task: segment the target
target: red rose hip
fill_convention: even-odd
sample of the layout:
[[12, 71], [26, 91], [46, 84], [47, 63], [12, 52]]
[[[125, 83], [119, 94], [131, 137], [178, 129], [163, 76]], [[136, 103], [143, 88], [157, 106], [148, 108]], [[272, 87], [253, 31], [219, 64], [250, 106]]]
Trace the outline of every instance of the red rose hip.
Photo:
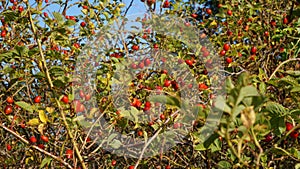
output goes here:
[[286, 127], [286, 131], [289, 131], [294, 127], [292, 123], [287, 122], [285, 123]]
[[41, 101], [41, 96], [36, 96], [34, 99], [34, 103], [40, 103]]
[[9, 97], [11, 96], [7, 97], [6, 102], [10, 104], [12, 104], [14, 102], [13, 97]]
[[36, 137], [35, 136], [31, 136], [29, 139], [31, 143], [36, 143], [37, 141]]
[[48, 137], [43, 135], [42, 137], [41, 135], [41, 140], [45, 142], [48, 142], [49, 140], [49, 138]]
[[4, 113], [7, 115], [11, 114], [13, 111], [13, 110], [12, 106], [8, 105], [7, 105], [4, 110]]
[[224, 44], [223, 48], [226, 52], [227, 51], [230, 49], [230, 45], [226, 43], [227, 44]]

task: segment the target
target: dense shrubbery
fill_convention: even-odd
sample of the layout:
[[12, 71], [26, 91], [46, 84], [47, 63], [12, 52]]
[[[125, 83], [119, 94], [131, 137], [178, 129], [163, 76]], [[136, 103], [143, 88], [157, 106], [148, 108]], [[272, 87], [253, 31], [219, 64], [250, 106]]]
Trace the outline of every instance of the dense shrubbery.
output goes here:
[[[167, 16], [176, 16], [184, 21], [179, 32], [196, 32], [193, 38], [199, 39], [199, 46], [190, 47], [181, 41], [150, 29], [134, 34], [127, 34], [121, 44], [112, 44], [98, 57], [87, 52], [91, 44], [86, 41], [97, 42], [97, 37], [113, 37], [114, 33], [101, 36], [106, 26], [127, 14], [127, 6], [119, 1], [86, 1], [82, 2], [38, 1], [34, 2], [12, 0], [2, 3], [0, 14], [1, 22], [0, 65], [0, 108], [0, 164], [5, 167], [20, 168], [37, 167], [60, 168], [125, 168], [136, 165], [140, 168], [266, 168], [299, 167], [300, 153], [299, 149], [300, 75], [299, 50], [300, 34], [299, 1], [261, 1], [241, 2], [237, 0], [211, 1], [162, 1], [148, 0], [144, 2], [151, 15], [140, 16], [138, 21], [145, 27], [151, 23], [147, 22], [158, 15], [158, 11]], [[98, 141], [102, 134], [100, 127], [112, 127], [119, 132], [132, 134], [134, 139], [150, 138], [169, 127], [180, 131], [189, 123], [192, 127], [188, 134], [175, 147], [156, 156], [140, 159], [118, 156], [105, 150], [105, 146], [121, 146], [111, 140]], [[144, 58], [135, 58], [134, 63], [127, 63], [128, 71], [135, 79], [130, 82], [128, 88], [129, 96], [125, 98], [131, 102], [131, 108], [123, 107], [121, 111], [114, 106], [116, 97], [112, 90], [112, 79], [116, 79], [118, 65], [131, 58], [144, 55], [143, 51], [152, 51]], [[197, 95], [201, 101], [193, 101], [193, 107], [190, 111], [197, 111], [192, 123], [176, 122], [178, 110], [188, 107], [179, 97], [184, 89], [189, 89], [186, 95]], [[178, 73], [168, 68], [167, 63], [188, 68], [195, 78], [192, 82], [173, 77]], [[214, 132], [203, 142], [201, 132], [205, 122], [211, 120], [219, 120], [219, 124]], [[91, 127], [95, 119], [102, 114], [111, 126], [101, 126], [95, 125], [99, 132], [87, 132], [84, 127]], [[87, 85], [89, 78], [87, 70], [97, 71], [95, 86]], [[143, 113], [150, 115], [147, 123], [139, 123], [136, 119]], [[163, 51], [173, 53], [171, 57], [159, 57], [151, 56]], [[209, 119], [209, 113], [222, 112], [221, 118]], [[67, 15], [75, 8], [81, 12], [75, 16]], [[165, 94], [148, 99], [151, 94], [161, 92]], [[214, 73], [217, 68], [221, 76], [214, 77]], [[162, 69], [152, 69], [153, 64]], [[156, 113], [163, 107], [164, 111]], [[222, 93], [214, 93], [222, 89]]]

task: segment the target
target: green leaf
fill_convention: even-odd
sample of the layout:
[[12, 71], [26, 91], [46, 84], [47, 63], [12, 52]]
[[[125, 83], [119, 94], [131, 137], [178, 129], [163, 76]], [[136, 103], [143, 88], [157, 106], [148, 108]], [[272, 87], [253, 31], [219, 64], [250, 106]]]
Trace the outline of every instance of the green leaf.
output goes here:
[[90, 13], [89, 17], [92, 18], [95, 16], [95, 13], [93, 9], [90, 9]]
[[232, 119], [235, 119], [237, 115], [238, 116], [240, 114], [243, 109], [245, 109], [245, 106], [243, 105], [237, 105], [239, 106], [235, 106], [232, 111], [233, 113], [232, 117], [234, 118]]
[[300, 150], [299, 152], [296, 148], [292, 147], [290, 150], [291, 153], [295, 158], [300, 159]]
[[300, 86], [295, 86], [297, 87], [292, 88], [291, 92], [300, 92]]
[[134, 107], [132, 105], [130, 108], [130, 111], [126, 110], [121, 110], [120, 115], [125, 118], [127, 118], [127, 119], [132, 121], [136, 123], [139, 121], [138, 116], [143, 113]]
[[1, 14], [4, 16], [6, 17], [4, 17], [6, 22], [15, 21], [17, 17], [17, 13], [14, 11], [10, 10], [5, 10], [7, 11], [3, 11]]
[[72, 20], [67, 20], [65, 23], [66, 26], [72, 26], [76, 24], [76, 21]]
[[194, 149], [198, 151], [202, 151], [207, 150], [207, 147], [206, 149], [203, 143], [199, 144], [197, 144]]
[[231, 109], [227, 104], [225, 98], [221, 96], [218, 96], [216, 99], [215, 104], [214, 104], [216, 108], [220, 110], [229, 114], [231, 114]]
[[88, 12], [88, 10], [86, 9], [82, 9], [81, 12], [86, 15]]
[[39, 53], [39, 52], [38, 48], [33, 48], [29, 50], [28, 53], [29, 56], [32, 56], [38, 53]]
[[41, 79], [46, 77], [46, 75], [44, 73], [40, 72], [39, 72], [33, 76], [37, 77], [35, 78]]
[[[74, 122], [78, 121], [79, 122], [85, 120], [85, 117], [82, 115], [78, 116], [77, 116], [74, 118], [73, 119]], [[53, 114], [54, 109], [53, 111], [51, 110], [52, 109], [48, 107], [45, 109], [49, 109], [47, 110], [50, 114], [50, 111], [52, 111]]]
[[217, 145], [212, 144], [210, 147], [212, 153], [215, 152], [222, 150], [220, 149], [222, 148], [215, 146]]
[[279, 84], [277, 79], [272, 79], [268, 81], [267, 80], [267, 84], [269, 84], [273, 86], [278, 87]]
[[292, 116], [300, 116], [300, 109], [293, 109], [295, 110], [291, 110], [290, 113]]
[[203, 144], [205, 148], [209, 148], [212, 143], [214, 143], [214, 142], [219, 136], [219, 135], [215, 133], [213, 134], [206, 140], [205, 141]]
[[57, 79], [53, 81], [53, 85], [57, 87], [64, 87], [66, 83], [60, 79]]
[[281, 105], [281, 104], [274, 102], [268, 102], [267, 101], [265, 110], [270, 113], [271, 113], [271, 116], [276, 116], [274, 117], [283, 116], [287, 114], [287, 112], [286, 108]]
[[77, 122], [80, 123], [78, 124], [86, 128], [91, 127], [93, 124], [90, 122], [85, 120], [81, 120]]
[[227, 161], [222, 161], [218, 162], [218, 168], [223, 169], [227, 169], [232, 168], [232, 165]]
[[259, 91], [263, 94], [267, 93], [266, 92], [266, 84], [263, 82], [259, 84]]
[[26, 55], [27, 51], [28, 53], [28, 48], [25, 46], [15, 46], [15, 48], [19, 56], [23, 56]]
[[222, 144], [220, 140], [219, 139], [215, 139], [214, 141], [214, 145], [213, 143], [211, 147], [212, 152], [220, 151], [222, 148]]
[[103, 14], [106, 18], [106, 20], [109, 20], [109, 13], [107, 12], [103, 12]]
[[130, 114], [133, 119], [132, 121], [135, 123], [134, 129], [136, 129], [137, 128], [139, 124], [138, 125], [139, 120], [138, 116], [142, 114], [142, 111], [140, 111], [134, 107], [132, 105], [131, 108]]
[[[130, 118], [131, 118], [131, 116], [130, 112], [126, 110], [122, 110], [120, 113], [121, 117]], [[130, 120], [134, 121], [131, 119], [130, 119]]]
[[109, 143], [119, 134], [114, 133], [112, 134], [107, 138], [107, 142]]
[[166, 74], [162, 74], [160, 78], [161, 85], [163, 85], [165, 80], [167, 77], [167, 75]]
[[123, 144], [118, 140], [114, 139], [109, 145], [114, 148], [117, 149]]
[[258, 96], [259, 96], [259, 93], [258, 93], [256, 88], [253, 86], [245, 86], [247, 87], [242, 87], [240, 91], [239, 95], [237, 99], [236, 104], [237, 106], [245, 97]]
[[0, 56], [1, 61], [3, 58], [12, 58], [14, 53], [15, 53], [15, 50], [11, 50], [11, 51], [1, 53]]
[[63, 15], [62, 15], [58, 12], [53, 12], [54, 19], [55, 18], [58, 22], [60, 24], [64, 23], [63, 22]]
[[32, 113], [33, 113], [34, 109], [33, 106], [32, 106], [29, 104], [23, 101], [18, 101], [20, 102], [16, 102], [15, 104], [24, 109]]
[[233, 89], [234, 87], [234, 85], [231, 78], [226, 78], [226, 91], [229, 91]]
[[151, 96], [149, 100], [153, 102], [157, 102], [161, 103], [175, 106], [180, 107], [180, 102], [176, 97], [161, 95], [154, 95], [156, 96]]
[[49, 166], [52, 160], [52, 158], [50, 157], [45, 157], [42, 161], [40, 167], [39, 168], [41, 169], [45, 167], [45, 165]]
[[284, 77], [280, 79], [279, 78], [279, 82], [284, 82], [294, 86], [299, 86], [299, 85], [298, 81], [294, 78], [290, 76], [286, 76]]
[[220, 13], [218, 13], [214, 16], [222, 18], [226, 18], [226, 16], [224, 12]]
[[54, 76], [60, 76], [64, 75], [64, 69], [62, 67], [58, 66], [52, 66], [49, 70], [50, 74]]
[[285, 125], [284, 118], [280, 117], [272, 117], [270, 121], [272, 129], [274, 129], [274, 134], [278, 136], [280, 136], [284, 131], [285, 133], [286, 128], [285, 130]]

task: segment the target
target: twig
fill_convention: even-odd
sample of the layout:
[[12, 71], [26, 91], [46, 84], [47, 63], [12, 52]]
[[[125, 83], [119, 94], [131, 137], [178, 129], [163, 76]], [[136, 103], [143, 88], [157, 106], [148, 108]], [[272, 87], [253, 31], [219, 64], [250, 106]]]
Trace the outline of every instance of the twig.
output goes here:
[[254, 140], [255, 145], [258, 147], [259, 151], [259, 152], [256, 163], [256, 168], [259, 169], [260, 167], [259, 168], [260, 159], [263, 154], [263, 150], [259, 143], [253, 130], [253, 127], [251, 127], [251, 133]]
[[131, 1], [124, 14], [123, 16], [124, 18], [131, 7], [134, 1], [135, 0], [131, 0]]
[[[19, 93], [23, 88], [27, 86], [28, 85], [24, 85], [16, 91], [12, 96], [12, 97]], [[29, 79], [29, 83], [31, 83], [34, 79], [33, 77], [30, 81]]]
[[[34, 149], [38, 150], [39, 151], [44, 154], [45, 154], [58, 161], [70, 169], [74, 168], [73, 167], [62, 159], [61, 158], [54, 155], [42, 149], [35, 145], [30, 146]], [[8, 132], [12, 134], [20, 140], [26, 144], [30, 144], [29, 141], [22, 137], [18, 134], [12, 130], [6, 127], [1, 124], [0, 123], [0, 127], [1, 127]]]
[[[148, 141], [145, 145], [140, 155], [138, 160], [135, 165], [135, 169], [136, 169], [140, 162], [144, 154], [146, 149], [149, 145], [158, 135], [162, 129], [162, 127], [160, 127], [156, 132]], [[178, 115], [179, 110], [178, 110], [170, 115], [172, 116], [170, 117], [174, 117], [177, 113]], [[170, 118], [169, 118], [163, 123], [166, 124], [169, 122]]]
[[80, 163], [82, 164], [80, 165], [84, 168], [82, 169], [87, 169], [87, 167], [86, 167], [83, 159], [80, 153], [80, 151], [76, 142], [74, 139], [74, 137], [67, 122], [66, 117], [62, 108], [61, 107], [61, 106], [58, 100], [56, 99], [55, 99], [60, 111], [61, 116], [63, 120], [65, 126], [67, 130], [67, 132], [71, 140], [74, 147], [75, 151]]
[[63, 16], [67, 15], [66, 14], [67, 7], [68, 3], [69, 0], [66, 0], [62, 13]]
[[89, 130], [85, 138], [84, 142], [80, 151], [84, 151], [83, 150], [87, 142], [86, 140], [87, 140], [90, 135], [90, 134], [95, 126], [96, 124], [97, 123], [98, 123], [100, 119], [101, 119], [104, 114], [103, 112], [92, 125]]
[[295, 3], [295, 1], [296, 0], [292, 1], [292, 5], [290, 9], [290, 13], [288, 17], [288, 21], [291, 22], [292, 20], [292, 16]]
[[146, 149], [149, 145], [158, 135], [162, 129], [161, 127], [158, 131], [157, 129], [157, 131], [149, 140], [145, 145], [140, 155], [138, 160], [135, 165], [134, 169], [137, 169], [137, 167], [139, 164], [144, 154]]
[[269, 78], [270, 81], [273, 77], [274, 75], [275, 77], [275, 74], [280, 68], [281, 67], [285, 64], [291, 61], [300, 61], [300, 58], [293, 58], [289, 59], [281, 63], [274, 71]]
[[[28, 10], [29, 12], [28, 12], [30, 24], [31, 24], [32, 31], [34, 34], [37, 44], [38, 44], [39, 52], [41, 56], [42, 62], [45, 69], [46, 76], [50, 85], [50, 88], [53, 88], [53, 84], [48, 70], [45, 58], [44, 56], [42, 47], [40, 39], [39, 40], [38, 36], [35, 26], [33, 22], [32, 17], [30, 10]], [[28, 7], [28, 9], [30, 9], [31, 8], [29, 4]]]

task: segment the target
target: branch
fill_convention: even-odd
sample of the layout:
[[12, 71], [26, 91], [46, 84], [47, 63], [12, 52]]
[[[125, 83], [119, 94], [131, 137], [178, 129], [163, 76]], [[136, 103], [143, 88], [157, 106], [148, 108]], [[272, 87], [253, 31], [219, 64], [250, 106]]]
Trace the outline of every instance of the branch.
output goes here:
[[259, 169], [260, 160], [262, 155], [263, 155], [263, 150], [257, 139], [253, 129], [253, 127], [251, 127], [251, 133], [254, 140], [255, 145], [257, 146], [259, 150], [259, 155], [258, 153], [256, 164], [256, 168]]
[[[67, 167], [67, 168], [72, 169], [74, 168], [69, 164], [63, 160], [63, 159], [48, 152], [42, 149], [35, 145], [32, 145], [31, 148], [35, 149], [41, 152], [42, 153], [47, 155], [61, 163]], [[6, 127], [1, 124], [0, 123], [0, 127], [1, 127], [8, 132], [12, 134], [20, 140], [26, 144], [30, 145], [28, 144], [30, 144], [29, 141], [22, 137], [18, 134], [12, 130]]]
[[[141, 160], [142, 159], [147, 147], [149, 146], [152, 141], [156, 138], [162, 129], [162, 127], [160, 127], [156, 132], [148, 141], [145, 145], [140, 155], [138, 160], [135, 165], [134, 169], [137, 169], [137, 167], [139, 164]], [[177, 113], [178, 115], [179, 110], [178, 110], [172, 114], [171, 113], [171, 117], [174, 117]], [[169, 118], [163, 123], [166, 124], [170, 121], [170, 118]]]
[[32, 31], [34, 34], [37, 44], [38, 44], [39, 52], [40, 53], [42, 62], [45, 69], [46, 76], [50, 85], [50, 88], [53, 88], [53, 84], [48, 70], [45, 58], [43, 52], [42, 45], [40, 39], [39, 40], [38, 36], [35, 26], [33, 22], [31, 13], [30, 8], [31, 8], [29, 4], [28, 6], [28, 10], [29, 9], [28, 13], [31, 26], [32, 30]]
[[157, 129], [157, 131], [145, 145], [140, 155], [138, 160], [135, 165], [134, 169], [137, 169], [137, 167], [139, 164], [144, 154], [146, 149], [150, 144], [158, 135], [162, 129], [161, 127], [158, 131]]
[[288, 17], [288, 21], [291, 22], [292, 20], [292, 15], [295, 3], [295, 1], [292, 1], [292, 5], [290, 11], [290, 13]]
[[270, 81], [273, 77], [274, 75], [275, 77], [275, 74], [280, 68], [281, 67], [285, 64], [291, 61], [300, 61], [300, 58], [293, 58], [289, 59], [281, 63], [274, 71], [269, 78]]
[[56, 99], [55, 99], [60, 111], [61, 116], [63, 120], [65, 126], [67, 130], [67, 132], [70, 138], [75, 150], [77, 156], [83, 168], [83, 169], [87, 169], [87, 167], [86, 167], [83, 159], [80, 153], [80, 151], [76, 142], [74, 139], [74, 137], [67, 122], [66, 117], [62, 108], [58, 100]]
[[124, 14], [123, 16], [124, 18], [131, 7], [134, 1], [135, 0], [131, 0], [131, 1]]
[[66, 12], [68, 3], [69, 0], [66, 0], [65, 5], [63, 9], [62, 14], [64, 16], [66, 16]]

